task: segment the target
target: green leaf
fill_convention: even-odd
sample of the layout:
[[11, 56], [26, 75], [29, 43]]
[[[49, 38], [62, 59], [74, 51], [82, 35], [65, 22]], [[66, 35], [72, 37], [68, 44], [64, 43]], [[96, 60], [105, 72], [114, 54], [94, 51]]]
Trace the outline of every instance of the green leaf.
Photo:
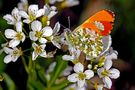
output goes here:
[[59, 56], [57, 56], [56, 59], [56, 63], [57, 63], [54, 70], [51, 75], [51, 79], [48, 84], [48, 88], [49, 87], [53, 86], [56, 80], [60, 75], [63, 70], [67, 67], [67, 62], [63, 60], [61, 55]]
[[4, 73], [2, 74], [4, 78], [4, 82], [5, 82], [8, 89], [9, 90], [16, 90], [16, 86], [14, 82], [10, 77], [8, 74]]

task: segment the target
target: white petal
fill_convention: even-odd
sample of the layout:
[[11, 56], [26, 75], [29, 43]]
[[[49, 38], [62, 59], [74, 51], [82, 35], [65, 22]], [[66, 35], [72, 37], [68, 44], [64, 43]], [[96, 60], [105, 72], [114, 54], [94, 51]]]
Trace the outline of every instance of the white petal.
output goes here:
[[23, 37], [21, 41], [24, 42], [24, 41], [26, 37], [24, 33], [22, 31], [22, 37]]
[[53, 40], [52, 42], [54, 46], [55, 46], [60, 49], [61, 47], [61, 46], [57, 41]]
[[42, 27], [42, 25], [40, 21], [36, 20], [37, 21], [33, 21], [31, 24], [31, 27], [33, 31], [40, 31]]
[[103, 81], [105, 85], [104, 86], [109, 89], [111, 89], [112, 83], [111, 79], [109, 77], [105, 77], [104, 76]]
[[20, 56], [14, 56], [12, 60], [14, 62], [16, 62], [19, 57]]
[[79, 1], [77, 0], [66, 0], [65, 3], [67, 7], [70, 7], [75, 6], [79, 4]]
[[16, 25], [16, 31], [21, 32], [22, 32], [22, 22], [17, 22]]
[[117, 79], [120, 75], [120, 73], [118, 69], [115, 69], [113, 68], [109, 70], [109, 77], [115, 79]]
[[12, 39], [16, 36], [16, 32], [14, 30], [10, 29], [6, 29], [5, 32], [6, 39], [7, 38]]
[[47, 26], [42, 29], [43, 33], [43, 36], [48, 37], [52, 35], [53, 31], [51, 27]]
[[67, 79], [71, 82], [77, 82], [78, 78], [78, 74], [74, 73], [70, 75], [69, 75]]
[[24, 11], [20, 11], [19, 14], [24, 18], [29, 18], [28, 14]]
[[6, 57], [5, 55], [4, 62], [4, 63], [8, 63], [12, 61], [13, 58], [12, 55], [7, 55]]
[[56, 0], [49, 0], [50, 5], [51, 4], [55, 4]]
[[46, 46], [46, 44], [41, 44], [43, 45], [40, 45], [42, 50], [44, 50]]
[[6, 22], [9, 24], [15, 24], [15, 20], [14, 17], [9, 14], [5, 15], [3, 18], [8, 21]]
[[109, 54], [111, 55], [106, 56], [106, 59], [112, 60], [113, 59], [117, 59], [117, 55], [114, 51], [114, 53]]
[[12, 47], [13, 48], [17, 46], [17, 44], [18, 46], [20, 42], [21, 41], [17, 40], [14, 39], [9, 42], [9, 47]]
[[40, 9], [39, 11], [38, 9], [36, 16], [37, 18], [42, 16], [43, 14], [44, 16], [44, 9]]
[[29, 36], [31, 40], [36, 41], [39, 39], [36, 37], [35, 36], [35, 32], [31, 31], [30, 30]]
[[38, 55], [37, 53], [33, 51], [32, 56], [32, 60], [37, 60], [35, 59], [39, 56]]
[[32, 22], [28, 19], [24, 19], [23, 22], [28, 24]]
[[4, 52], [7, 54], [11, 54], [13, 51], [14, 50], [7, 47], [4, 47]]
[[35, 50], [38, 45], [35, 43], [32, 43], [32, 46]]
[[50, 19], [59, 12], [55, 11], [51, 11], [48, 16], [49, 20]]
[[84, 86], [85, 84], [85, 80], [81, 80], [77, 81], [78, 88], [79, 86], [80, 88]]
[[73, 70], [74, 68], [74, 70], [76, 73], [83, 72], [84, 68], [84, 66], [79, 62], [80, 63], [75, 64]]
[[101, 73], [105, 70], [104, 69], [103, 66], [101, 69], [100, 67], [97, 71], [97, 73], [101, 79], [103, 77]]
[[106, 60], [104, 66], [105, 69], [108, 70], [112, 67], [112, 60]]
[[65, 60], [70, 61], [74, 59], [74, 57], [69, 55], [64, 55], [62, 56], [63, 60]]
[[39, 41], [41, 43], [47, 43], [47, 40], [44, 38], [40, 38]]
[[38, 9], [38, 5], [30, 5], [28, 9], [29, 14], [31, 14], [35, 15], [37, 13]]
[[60, 28], [60, 24], [61, 23], [57, 22], [54, 27], [53, 30], [53, 34], [55, 35], [59, 32]]
[[45, 57], [46, 59], [47, 56], [46, 51], [42, 52], [40, 55], [41, 57]]
[[12, 14], [18, 22], [19, 20], [20, 22], [21, 17], [19, 13], [18, 7], [17, 9], [16, 7], [12, 10]]
[[93, 77], [94, 76], [94, 72], [91, 70], [87, 70], [84, 72], [86, 76], [86, 79], [89, 79]]

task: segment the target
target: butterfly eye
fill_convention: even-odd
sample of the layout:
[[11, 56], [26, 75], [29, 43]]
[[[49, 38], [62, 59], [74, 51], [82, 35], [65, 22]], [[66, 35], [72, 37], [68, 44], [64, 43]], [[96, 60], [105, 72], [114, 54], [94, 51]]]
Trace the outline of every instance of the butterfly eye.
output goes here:
[[101, 22], [97, 21], [94, 22], [94, 23], [97, 28], [102, 31], [104, 31], [104, 26]]

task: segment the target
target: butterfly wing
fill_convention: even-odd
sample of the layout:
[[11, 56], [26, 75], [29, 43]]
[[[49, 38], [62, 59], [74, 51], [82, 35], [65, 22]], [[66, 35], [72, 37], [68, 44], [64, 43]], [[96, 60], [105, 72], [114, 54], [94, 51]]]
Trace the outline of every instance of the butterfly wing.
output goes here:
[[88, 29], [93, 30], [100, 34], [100, 35], [105, 36], [109, 34], [110, 34], [111, 30], [112, 30], [112, 26], [114, 22], [114, 13], [108, 10], [102, 10], [98, 12], [85, 21], [80, 27], [83, 29], [86, 28], [90, 28]]

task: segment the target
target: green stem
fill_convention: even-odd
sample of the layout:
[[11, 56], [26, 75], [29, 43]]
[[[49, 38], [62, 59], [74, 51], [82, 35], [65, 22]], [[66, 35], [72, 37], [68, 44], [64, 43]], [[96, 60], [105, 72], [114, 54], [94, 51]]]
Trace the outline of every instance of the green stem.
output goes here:
[[28, 74], [29, 70], [24, 57], [22, 56], [21, 56], [23, 64], [24, 64], [25, 69]]
[[0, 33], [3, 39], [7, 41], [8, 41], [2, 33], [0, 30]]
[[24, 33], [28, 36], [28, 34], [24, 28], [23, 29]]
[[23, 50], [23, 52], [26, 52], [31, 50], [33, 48], [28, 48], [30, 49]]
[[55, 82], [60, 73], [62, 68], [64, 67], [62, 66], [66, 64], [65, 63], [64, 61], [61, 61], [57, 69], [56, 68], [56, 73], [55, 71], [54, 75], [51, 76], [51, 79], [48, 85], [48, 87], [51, 87]]

